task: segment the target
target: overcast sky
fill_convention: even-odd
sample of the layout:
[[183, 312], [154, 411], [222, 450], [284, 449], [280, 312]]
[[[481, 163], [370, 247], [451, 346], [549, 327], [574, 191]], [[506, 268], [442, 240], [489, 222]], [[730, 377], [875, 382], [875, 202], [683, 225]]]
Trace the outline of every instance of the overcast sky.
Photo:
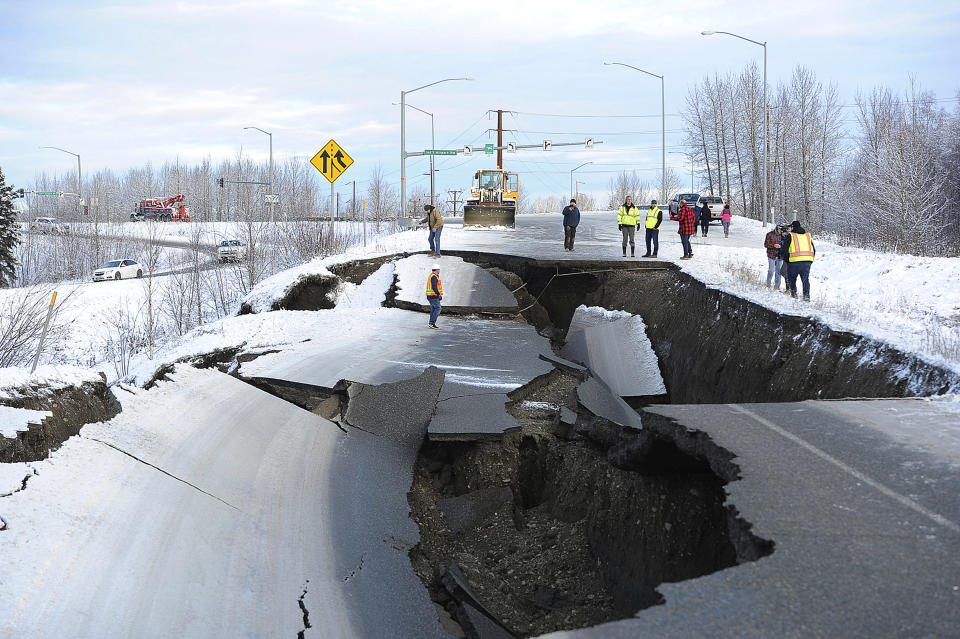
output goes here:
[[[687, 90], [705, 74], [737, 72], [752, 60], [762, 64], [762, 48], [725, 35], [700, 36], [703, 29], [726, 30], [769, 43], [769, 80], [772, 88], [799, 64], [814, 70], [821, 81], [836, 83], [843, 103], [879, 84], [903, 91], [910, 73], [940, 98], [954, 98], [960, 85], [960, 4], [956, 0], [902, 3], [825, 0], [784, 3], [772, 2], [552, 0], [548, 2], [371, 1], [243, 0], [204, 2], [114, 2], [0, 0], [0, 162], [9, 183], [30, 188], [38, 171], [65, 172], [75, 167], [74, 157], [37, 147], [52, 144], [82, 155], [85, 176], [105, 167], [119, 172], [148, 162], [218, 160], [243, 152], [256, 159], [267, 159], [267, 137], [241, 127], [253, 125], [273, 132], [275, 163], [298, 155], [305, 162], [332, 137], [357, 161], [337, 183], [366, 180], [372, 167], [380, 162], [391, 180], [399, 182], [399, 93], [445, 77], [473, 76], [474, 82], [448, 82], [409, 95], [409, 103], [435, 114], [437, 149], [489, 142], [487, 109], [514, 110], [505, 120], [508, 142], [579, 141], [589, 134], [605, 142], [591, 152], [578, 147], [506, 155], [505, 167], [519, 170], [527, 193], [567, 193], [571, 169], [584, 161], [596, 162], [576, 172], [583, 191], [603, 192], [615, 171], [635, 168], [652, 179], [660, 161], [660, 87], [657, 79], [624, 68], [602, 66], [605, 60], [625, 62], [666, 76], [667, 150], [683, 151], [678, 114]], [[438, 159], [437, 191], [468, 186], [472, 171], [495, 163], [481, 154]], [[430, 118], [408, 111], [407, 151], [430, 148]], [[408, 160], [409, 186], [428, 183], [425, 158]], [[689, 167], [682, 155], [668, 155], [668, 164], [689, 178]], [[559, 117], [538, 114], [635, 117]]]

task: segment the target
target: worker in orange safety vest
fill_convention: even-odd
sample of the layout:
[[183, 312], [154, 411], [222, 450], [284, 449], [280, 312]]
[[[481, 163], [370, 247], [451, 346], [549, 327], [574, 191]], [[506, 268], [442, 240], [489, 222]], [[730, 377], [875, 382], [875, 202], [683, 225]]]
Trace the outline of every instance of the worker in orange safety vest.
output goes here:
[[428, 278], [426, 286], [426, 293], [427, 299], [430, 305], [430, 317], [428, 326], [434, 329], [438, 328], [436, 321], [440, 314], [441, 310], [441, 302], [443, 294], [443, 290], [442, 283], [440, 279], [440, 267], [439, 263], [434, 263], [431, 268], [431, 272]]

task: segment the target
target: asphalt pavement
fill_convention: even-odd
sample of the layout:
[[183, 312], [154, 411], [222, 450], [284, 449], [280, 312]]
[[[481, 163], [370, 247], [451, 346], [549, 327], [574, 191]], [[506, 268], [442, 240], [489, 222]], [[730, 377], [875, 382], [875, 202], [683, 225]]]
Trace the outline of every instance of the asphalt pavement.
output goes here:
[[958, 637], [960, 631], [960, 407], [955, 399], [933, 399], [832, 401], [741, 405], [665, 405], [645, 409], [645, 413], [667, 417], [686, 429], [705, 432], [714, 443], [733, 453], [741, 478], [727, 485], [728, 504], [753, 526], [752, 533], [775, 543], [771, 556], [691, 580], [659, 586], [666, 603], [640, 612], [634, 618], [577, 631], [554, 633], [551, 637], [622, 639], [637, 637]]

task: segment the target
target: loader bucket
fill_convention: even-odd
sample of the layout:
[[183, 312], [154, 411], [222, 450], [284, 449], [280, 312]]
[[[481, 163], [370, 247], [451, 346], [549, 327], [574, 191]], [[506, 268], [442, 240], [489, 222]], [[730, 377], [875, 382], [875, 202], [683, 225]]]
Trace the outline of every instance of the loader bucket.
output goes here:
[[511, 206], [481, 205], [466, 205], [464, 209], [463, 228], [473, 227], [475, 228], [490, 227], [502, 227], [515, 228], [515, 207]]

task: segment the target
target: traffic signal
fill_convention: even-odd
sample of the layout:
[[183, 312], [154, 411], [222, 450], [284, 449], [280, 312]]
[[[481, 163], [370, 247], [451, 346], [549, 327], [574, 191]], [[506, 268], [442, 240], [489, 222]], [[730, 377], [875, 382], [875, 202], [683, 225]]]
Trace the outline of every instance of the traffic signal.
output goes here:
[[25, 198], [25, 189], [21, 188], [20, 189], [14, 190], [14, 199], [19, 198]]
[[217, 180], [217, 184], [219, 188], [224, 188], [225, 184], [224, 182], [224, 178], [218, 178]]

